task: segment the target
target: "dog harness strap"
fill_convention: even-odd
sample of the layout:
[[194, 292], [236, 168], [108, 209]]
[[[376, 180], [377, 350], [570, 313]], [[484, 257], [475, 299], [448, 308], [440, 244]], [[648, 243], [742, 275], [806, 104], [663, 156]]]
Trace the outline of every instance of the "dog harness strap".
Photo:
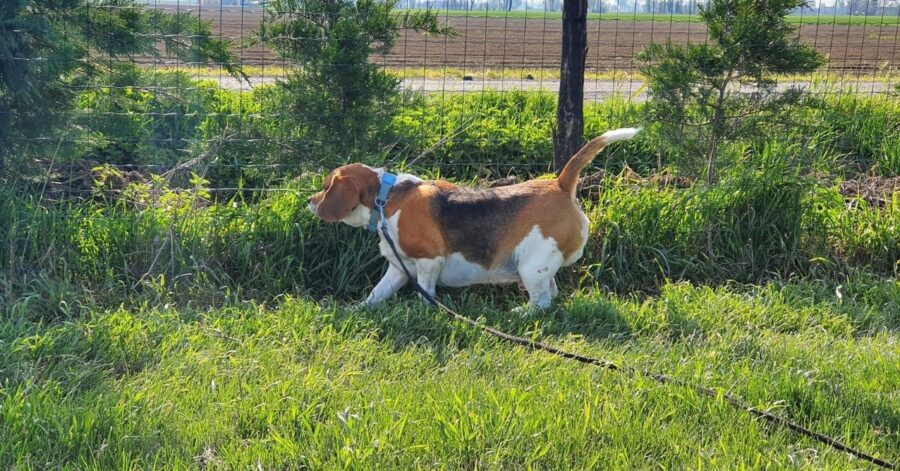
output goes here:
[[380, 180], [380, 187], [379, 192], [375, 200], [375, 208], [373, 208], [367, 228], [371, 231], [375, 232], [377, 229], [378, 221], [380, 216], [383, 212], [386, 205], [389, 193], [396, 181], [396, 176], [388, 172], [384, 172]]

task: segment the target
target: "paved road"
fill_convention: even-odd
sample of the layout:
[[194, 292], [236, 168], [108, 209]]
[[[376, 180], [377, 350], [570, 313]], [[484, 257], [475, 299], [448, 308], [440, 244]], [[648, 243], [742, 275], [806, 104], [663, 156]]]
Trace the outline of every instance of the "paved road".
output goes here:
[[[559, 87], [559, 80], [537, 80], [515, 79], [502, 80], [490, 79], [478, 79], [467, 81], [456, 79], [433, 79], [411, 78], [402, 81], [402, 85], [409, 90], [430, 93], [468, 93], [486, 91], [542, 91], [557, 92]], [[612, 96], [632, 97], [636, 101], [646, 100], [646, 94], [642, 87], [644, 82], [637, 80], [632, 81], [626, 80], [617, 81], [609, 80], [590, 80], [585, 82], [585, 101], [601, 101]], [[821, 89], [830, 93], [852, 91], [862, 94], [882, 93], [891, 90], [891, 85], [883, 81], [847, 79], [847, 81], [830, 84], [827, 89]], [[247, 90], [256, 86], [273, 83], [278, 79], [271, 77], [251, 77], [249, 84], [230, 77], [217, 78], [222, 88], [234, 90]], [[792, 86], [810, 87], [810, 82], [785, 82], [778, 85], [782, 91]]]

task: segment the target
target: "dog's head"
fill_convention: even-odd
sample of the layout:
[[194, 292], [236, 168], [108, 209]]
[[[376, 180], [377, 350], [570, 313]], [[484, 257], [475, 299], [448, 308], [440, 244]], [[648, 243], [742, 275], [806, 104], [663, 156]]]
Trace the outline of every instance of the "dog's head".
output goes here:
[[349, 164], [333, 170], [324, 181], [322, 191], [315, 194], [309, 199], [309, 210], [325, 222], [342, 222], [355, 227], [360, 227], [368, 224], [380, 184], [377, 170], [361, 164]]

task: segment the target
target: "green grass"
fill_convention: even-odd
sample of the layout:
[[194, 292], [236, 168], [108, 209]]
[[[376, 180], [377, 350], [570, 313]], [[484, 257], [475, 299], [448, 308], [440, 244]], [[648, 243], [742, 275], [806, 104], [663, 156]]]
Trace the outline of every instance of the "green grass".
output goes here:
[[[344, 301], [361, 298], [379, 277], [380, 260], [372, 234], [342, 225], [321, 223], [306, 209], [306, 199], [322, 180], [318, 177], [297, 180], [291, 190], [246, 200], [240, 195], [216, 202], [199, 190], [164, 190], [158, 195], [134, 190], [109, 201], [42, 203], [30, 197], [10, 197], [0, 213], [0, 309], [23, 297], [46, 308], [50, 319], [70, 319], [83, 290], [106, 297], [100, 304], [118, 304], [129, 297], [154, 304], [173, 302], [216, 304], [235, 297], [270, 299], [291, 291], [319, 298], [329, 295]], [[699, 185], [685, 190], [613, 178], [592, 189], [584, 203], [592, 224], [592, 235], [580, 265], [560, 273], [564, 282], [600, 286], [620, 292], [655, 291], [668, 279], [685, 280], [714, 285], [735, 281], [751, 283], [795, 276], [840, 276], [849, 267], [861, 267], [886, 276], [900, 271], [900, 192], [893, 191], [882, 206], [857, 198], [845, 198], [833, 187], [822, 188], [817, 181], [780, 176], [770, 169], [769, 175], [760, 170], [710, 189]]]
[[[167, 308], [88, 310], [69, 323], [35, 323], [14, 312], [0, 316], [0, 468], [40, 469], [67, 466], [92, 469], [172, 468], [413, 468], [764, 468], [842, 469], [864, 467], [859, 460], [754, 419], [724, 403], [675, 386], [662, 386], [647, 377], [604, 371], [499, 343], [410, 300], [393, 301], [382, 309], [356, 312], [302, 299], [287, 299], [273, 307], [246, 303], [215, 309]], [[505, 303], [458, 292], [449, 296], [457, 307], [504, 329], [648, 371], [667, 373], [741, 395], [756, 406], [782, 414], [884, 458], [900, 460], [900, 342], [900, 283], [858, 276], [845, 282], [838, 301], [833, 283], [816, 281], [712, 289], [688, 284], [667, 284], [658, 296], [644, 297], [576, 293], [545, 314], [524, 319], [504, 312]]]
[[[371, 233], [319, 222], [306, 210], [306, 197], [321, 185], [322, 165], [342, 162], [347, 156], [322, 155], [311, 161], [289, 154], [296, 167], [280, 169], [271, 193], [212, 194], [199, 176], [178, 185], [156, 177], [112, 195], [100, 192], [117, 180], [101, 181], [86, 199], [43, 200], [25, 183], [0, 190], [0, 468], [431, 468], [858, 468], [862, 462], [737, 412], [723, 402], [637, 376], [602, 371], [501, 344], [422, 306], [408, 291], [378, 310], [345, 309], [364, 297], [384, 268]], [[591, 167], [607, 174], [582, 200], [593, 226], [583, 261], [559, 275], [563, 297], [551, 311], [526, 318], [506, 312], [525, 300], [513, 287], [440, 291], [442, 300], [501, 329], [637, 368], [723, 389], [884, 458], [900, 460], [900, 190], [886, 188], [878, 201], [841, 195], [842, 178], [898, 175], [898, 103], [895, 98], [842, 96], [812, 100], [793, 114], [793, 122], [765, 130], [776, 138], [748, 140], [715, 187], [676, 188], [633, 177], [633, 172], [674, 171], [658, 153], [652, 125], [638, 139], [609, 148]], [[555, 100], [547, 94], [485, 93], [472, 96], [422, 99], [403, 109], [391, 124], [394, 149], [364, 156], [365, 162], [463, 182], [512, 173], [531, 175], [546, 173]], [[204, 143], [246, 113], [261, 113], [263, 88], [241, 95], [204, 86], [197, 91], [197, 116], [212, 108], [224, 114], [168, 129]], [[619, 99], [586, 107], [586, 136], [641, 122], [641, 105]], [[247, 135], [278, 136], [277, 120], [261, 116], [243, 121]], [[268, 152], [259, 143], [240, 144], [224, 162], [245, 162]], [[252, 175], [236, 164], [227, 176], [207, 174], [221, 185], [245, 185]], [[139, 137], [146, 131], [139, 121], [124, 119], [118, 126]], [[137, 110], [167, 109], [167, 102], [137, 101]], [[153, 160], [149, 145], [134, 146], [135, 158]]]
[[[900, 24], [900, 15], [885, 15], [859, 16], [824, 14], [818, 15], [814, 12], [801, 15], [791, 15], [787, 17], [787, 22], [793, 24], [804, 24], [874, 26], [894, 26]], [[637, 22], [650, 22], [701, 23], [700, 17], [690, 14], [613, 12], [611, 13], [588, 13], [588, 21], [599, 20]], [[560, 20], [562, 16], [561, 12], [528, 11], [488, 11], [438, 10], [439, 16], [454, 17], [484, 18], [537, 19]]]
[[[393, 134], [397, 135], [400, 149], [428, 149], [432, 150], [415, 161], [420, 165], [435, 166], [454, 177], [469, 176], [474, 172], [498, 178], [513, 172], [531, 174], [548, 171], [557, 98], [551, 93], [487, 91], [480, 93], [428, 97], [422, 105], [404, 108], [393, 121]], [[819, 77], [811, 86], [812, 96], [789, 113], [789, 119], [761, 130], [768, 140], [781, 139], [792, 147], [781, 157], [824, 174], [846, 175], [856, 171], [871, 171], [886, 176], [900, 175], [900, 99], [889, 95], [862, 96], [833, 92], [833, 78]], [[673, 167], [655, 132], [657, 123], [647, 120], [644, 105], [620, 96], [585, 105], [585, 136], [596, 136], [609, 129], [631, 126], [645, 126], [640, 139], [619, 144], [603, 153], [592, 168], [618, 172], [626, 165], [643, 175], [668, 168], [677, 171], [690, 170]], [[754, 150], [744, 150], [748, 156], [764, 154], [771, 142], [760, 142], [758, 138], [748, 138], [743, 142]]]
[[[303, 189], [317, 186], [316, 178], [296, 182], [299, 188], [255, 201], [212, 201], [200, 190], [131, 191], [116, 201], [49, 204], [10, 196], [0, 213], [0, 468], [297, 468], [628, 468], [787, 467], [843, 469], [862, 466], [857, 460], [751, 418], [722, 402], [673, 386], [662, 386], [647, 377], [602, 371], [502, 344], [421, 305], [408, 290], [378, 310], [349, 311], [383, 270], [369, 233], [335, 225], [320, 225], [304, 209]], [[507, 313], [525, 299], [512, 289], [441, 290], [442, 300], [504, 330], [651, 372], [663, 372], [740, 395], [759, 408], [775, 411], [881, 457], [900, 459], [900, 283], [895, 279], [900, 250], [900, 192], [884, 208], [842, 198], [833, 188], [810, 187], [804, 180], [755, 174], [749, 166], [745, 176], [713, 188], [660, 188], [611, 179], [586, 202], [593, 232], [582, 264], [560, 275], [563, 297], [551, 311], [525, 318]]]

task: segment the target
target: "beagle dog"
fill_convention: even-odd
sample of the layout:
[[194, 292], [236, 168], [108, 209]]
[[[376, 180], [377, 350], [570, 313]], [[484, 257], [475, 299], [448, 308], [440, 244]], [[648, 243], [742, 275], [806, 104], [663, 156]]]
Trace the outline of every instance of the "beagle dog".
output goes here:
[[[588, 143], [572, 157], [556, 179], [539, 179], [504, 187], [477, 190], [462, 188], [446, 181], [425, 181], [408, 173], [394, 176], [381, 169], [355, 163], [334, 169], [324, 181], [323, 189], [309, 199], [309, 210], [323, 221], [344, 223], [356, 227], [369, 227], [380, 235], [380, 252], [389, 262], [388, 269], [366, 300], [367, 305], [375, 305], [393, 296], [409, 279], [383, 236], [384, 226], [394, 241], [403, 263], [425, 291], [434, 296], [436, 285], [458, 287], [476, 284], [521, 283], [529, 293], [530, 307], [547, 308], [558, 292], [554, 276], [561, 267], [571, 265], [582, 256], [589, 232], [589, 222], [576, 198], [576, 188], [580, 173], [608, 143], [635, 137], [639, 128], [624, 128], [607, 132]], [[383, 209], [386, 225], [379, 223], [382, 213]]]

